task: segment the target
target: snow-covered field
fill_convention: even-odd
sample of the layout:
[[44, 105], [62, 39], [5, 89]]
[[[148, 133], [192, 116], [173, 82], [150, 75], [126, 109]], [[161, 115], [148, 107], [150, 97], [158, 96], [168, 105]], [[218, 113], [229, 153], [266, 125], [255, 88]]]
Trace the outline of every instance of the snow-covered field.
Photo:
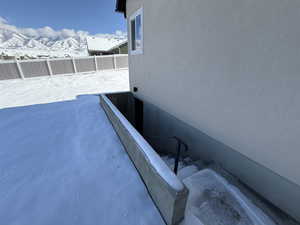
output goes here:
[[119, 70], [115, 71], [100, 71], [96, 73], [82, 74], [60, 76], [44, 77], [13, 80], [0, 81], [0, 109], [5, 108], [18, 106], [22, 106], [47, 103], [75, 99], [77, 95], [88, 94], [95, 94], [107, 92], [113, 92], [128, 91], [129, 87], [128, 70]]
[[126, 152], [105, 113], [99, 104], [100, 99], [95, 96], [82, 96], [75, 100], [63, 102], [6, 109], [0, 110], [0, 141], [1, 145], [0, 152], [0, 225], [142, 225], [165, 225], [144, 184]]

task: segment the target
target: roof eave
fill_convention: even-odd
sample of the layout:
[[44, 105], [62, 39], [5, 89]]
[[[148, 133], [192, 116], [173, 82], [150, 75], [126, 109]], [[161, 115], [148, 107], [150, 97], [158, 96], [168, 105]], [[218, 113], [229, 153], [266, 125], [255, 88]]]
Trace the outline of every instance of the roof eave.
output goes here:
[[129, 40], [126, 40], [124, 41], [119, 44], [115, 46], [114, 46], [107, 51], [112, 51], [112, 50], [121, 46], [129, 42], [127, 41]]
[[117, 0], [116, 3], [116, 7], [115, 11], [118, 12], [123, 13], [125, 18], [126, 18], [126, 0]]

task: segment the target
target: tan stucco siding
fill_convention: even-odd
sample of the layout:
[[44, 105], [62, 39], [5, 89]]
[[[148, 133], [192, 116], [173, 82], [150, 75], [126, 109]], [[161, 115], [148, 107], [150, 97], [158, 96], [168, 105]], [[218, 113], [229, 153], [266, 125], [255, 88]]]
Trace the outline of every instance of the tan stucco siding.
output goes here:
[[[128, 0], [127, 7], [128, 16], [143, 5], [144, 10], [144, 51], [143, 55], [130, 56], [130, 78], [131, 86], [139, 86], [139, 91], [137, 95], [151, 102], [182, 120], [198, 128], [260, 163], [295, 182], [300, 184], [300, 175], [297, 169], [300, 157], [300, 105], [299, 101], [300, 93], [300, 43], [300, 30], [297, 25], [300, 18], [300, 1], [290, 1], [283, 2], [278, 0], [252, 1], [227, 1], [205, 0], [188, 2], [179, 0], [172, 1], [164, 0]], [[179, 100], [182, 105], [178, 105]]]
[[300, 175], [299, 171], [300, 157], [300, 60], [300, 2], [295, 0], [282, 1], [278, 0], [228, 0], [224, 1], [210, 0], [189, 1], [175, 0], [127, 0], [127, 13], [128, 17], [138, 9], [143, 6], [144, 28], [144, 45], [143, 54], [130, 56], [129, 60], [131, 89], [136, 85], [139, 89], [137, 96], [155, 105], [219, 141], [231, 147], [245, 156], [266, 167], [295, 184], [300, 185]]

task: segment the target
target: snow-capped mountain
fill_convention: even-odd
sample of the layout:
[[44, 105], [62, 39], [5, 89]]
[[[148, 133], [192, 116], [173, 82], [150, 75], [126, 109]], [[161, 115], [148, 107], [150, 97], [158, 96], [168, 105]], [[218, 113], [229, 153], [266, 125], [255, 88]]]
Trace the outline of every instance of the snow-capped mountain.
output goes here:
[[47, 49], [48, 47], [42, 43], [38, 41], [33, 39], [28, 39], [30, 40], [26, 43], [25, 47], [28, 48], [32, 48], [43, 49]]
[[75, 39], [76, 38], [70, 37], [63, 40], [58, 40], [54, 42], [51, 46], [51, 48], [57, 50], [55, 49], [62, 50], [77, 50], [82, 48], [86, 48], [86, 44], [84, 42], [84, 46], [80, 45], [80, 41]]
[[[55, 30], [48, 26], [40, 28], [22, 28], [9, 24], [7, 20], [0, 16], [0, 58], [19, 58], [23, 59], [28, 58], [59, 57], [78, 56], [87, 55], [87, 39], [90, 35], [87, 31], [68, 29]], [[100, 37], [110, 43], [127, 39], [127, 34], [117, 30], [115, 34], [97, 34], [96, 37]]]
[[[23, 34], [17, 30], [12, 30], [4, 29], [0, 27], [0, 55], [4, 54], [5, 55], [17, 57], [17, 58], [26, 56], [30, 58], [49, 57], [83, 56], [87, 54], [87, 39], [88, 35], [84, 34], [80, 34], [73, 37], [58, 37], [52, 38], [40, 36], [38, 37], [33, 37], [27, 36]], [[127, 38], [124, 36], [109, 34], [99, 36], [103, 39], [110, 43], [120, 42], [120, 40], [124, 40]]]
[[5, 32], [2, 37], [2, 43], [0, 43], [0, 48], [18, 48], [22, 47], [28, 42], [28, 38], [22, 34], [14, 33], [9, 34], [8, 32]]
[[86, 40], [78, 37], [71, 37], [63, 39], [53, 39], [40, 37], [38, 38], [29, 37], [17, 32], [8, 30], [0, 29], [0, 49], [25, 49], [48, 50], [60, 50], [81, 51], [86, 49]]

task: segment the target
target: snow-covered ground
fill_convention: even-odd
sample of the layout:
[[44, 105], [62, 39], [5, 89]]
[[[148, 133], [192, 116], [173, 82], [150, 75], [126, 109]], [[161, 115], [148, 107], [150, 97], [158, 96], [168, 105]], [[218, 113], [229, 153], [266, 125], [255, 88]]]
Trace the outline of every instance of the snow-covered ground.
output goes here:
[[[193, 161], [191, 158], [187, 157], [180, 160], [178, 166], [178, 177], [185, 184], [189, 191], [189, 194], [185, 211], [185, 218], [179, 225], [269, 225], [282, 224], [287, 225], [287, 223], [275, 223], [263, 210], [258, 207], [235, 186], [229, 183], [226, 179], [216, 172], [211, 169], [206, 168], [202, 161]], [[175, 163], [175, 157], [170, 155], [162, 156], [163, 161], [173, 170]]]
[[47, 77], [30, 78], [23, 80], [20, 79], [16, 80], [12, 80], [0, 81], [0, 109], [9, 107], [22, 106], [47, 103], [75, 99], [77, 95], [88, 94], [95, 94], [107, 92], [113, 92], [128, 91], [129, 87], [128, 70], [119, 70], [115, 71], [100, 71], [96, 73], [57, 76]]
[[55, 103], [5, 109], [0, 110], [0, 141], [1, 145], [0, 152], [0, 225], [7, 225], [133, 225], [161, 225], [165, 224], [150, 196], [144, 184], [126, 152], [105, 113], [99, 104], [99, 96], [81, 96], [77, 100]]
[[26, 57], [41, 58], [56, 58], [75, 57], [88, 56], [88, 54], [87, 49], [73, 50], [56, 49], [56, 50], [43, 49], [27, 48], [4, 49], [0, 48], [0, 54], [6, 55], [9, 56], [16, 56], [14, 57], [19, 58], [22, 56], [26, 58]]

